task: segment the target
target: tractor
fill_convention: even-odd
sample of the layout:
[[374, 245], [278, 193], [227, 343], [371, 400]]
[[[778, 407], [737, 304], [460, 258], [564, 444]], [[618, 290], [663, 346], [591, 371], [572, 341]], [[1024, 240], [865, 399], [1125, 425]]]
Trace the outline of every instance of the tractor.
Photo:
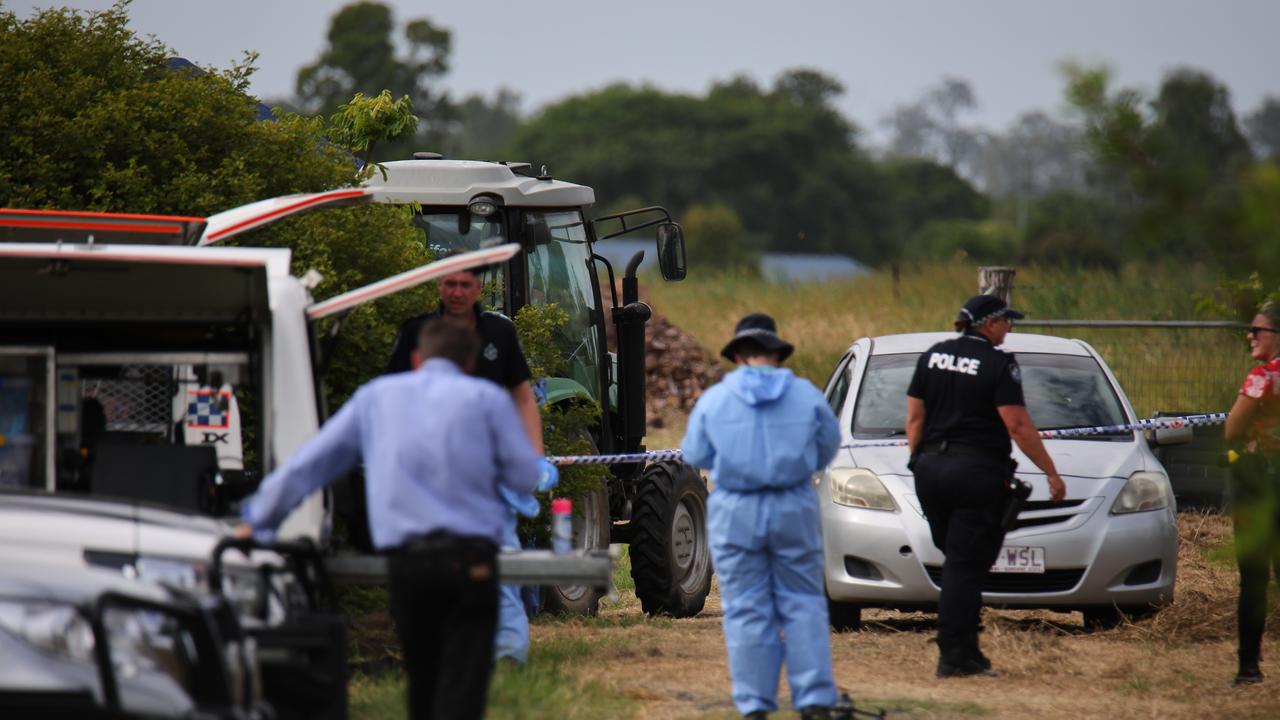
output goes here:
[[[619, 295], [618, 269], [592, 249], [597, 242], [654, 228], [659, 269], [665, 281], [683, 280], [686, 272], [683, 233], [665, 209], [655, 206], [588, 219], [587, 212], [596, 199], [592, 188], [557, 180], [525, 163], [446, 160], [433, 153], [416, 153], [413, 160], [386, 162], [366, 185], [376, 202], [414, 204], [414, 219], [431, 251], [470, 250], [513, 242], [522, 249], [509, 260], [489, 268], [486, 286], [497, 288], [485, 303], [512, 318], [523, 306], [555, 304], [570, 317], [556, 338], [567, 360], [565, 376], [546, 379], [547, 403], [597, 403], [601, 409], [599, 425], [590, 433], [593, 446], [602, 455], [642, 452], [646, 433], [645, 326], [652, 312], [639, 298], [636, 273], [644, 253], [636, 253], [621, 271]], [[707, 488], [701, 473], [679, 461], [614, 464], [607, 485], [579, 500], [574, 520], [575, 547], [604, 550], [611, 543], [628, 543], [636, 592], [646, 613], [686, 617], [700, 612], [709, 591], [712, 572], [705, 527]], [[594, 614], [601, 591], [581, 586], [550, 588], [543, 607], [556, 612]], [[616, 349], [608, 349], [608, 323], [613, 325]]]

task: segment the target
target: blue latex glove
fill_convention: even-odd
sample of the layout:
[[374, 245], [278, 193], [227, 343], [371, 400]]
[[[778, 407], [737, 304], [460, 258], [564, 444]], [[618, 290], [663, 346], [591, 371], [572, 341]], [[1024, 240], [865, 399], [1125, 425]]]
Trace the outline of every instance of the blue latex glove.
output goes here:
[[498, 488], [499, 494], [505, 504], [514, 512], [525, 517], [535, 517], [539, 514], [540, 507], [537, 499], [530, 494], [519, 495], [505, 487], [500, 485]]
[[545, 492], [553, 488], [558, 484], [559, 478], [559, 473], [558, 468], [544, 457], [539, 458], [540, 467], [539, 480], [536, 490], [539, 492]]

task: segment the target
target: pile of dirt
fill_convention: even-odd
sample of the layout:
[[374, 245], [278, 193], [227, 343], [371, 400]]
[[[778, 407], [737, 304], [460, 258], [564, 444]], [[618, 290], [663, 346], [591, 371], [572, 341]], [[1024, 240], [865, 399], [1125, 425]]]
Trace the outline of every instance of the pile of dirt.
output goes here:
[[706, 388], [720, 380], [725, 371], [716, 358], [690, 336], [671, 323], [664, 317], [655, 313], [646, 326], [646, 374], [647, 396], [646, 409], [648, 427], [663, 428], [667, 417], [673, 414], [687, 414]]

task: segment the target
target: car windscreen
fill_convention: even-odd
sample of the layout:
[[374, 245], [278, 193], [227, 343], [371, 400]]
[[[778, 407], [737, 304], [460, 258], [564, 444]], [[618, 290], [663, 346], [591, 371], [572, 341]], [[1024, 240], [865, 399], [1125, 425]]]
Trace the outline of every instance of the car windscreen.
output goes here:
[[[1024, 398], [1030, 415], [1039, 430], [1074, 427], [1087, 427], [1124, 424], [1127, 420], [1120, 399], [1098, 362], [1090, 356], [1073, 356], [1044, 353], [1017, 353], [1017, 359], [1021, 369]], [[918, 353], [871, 356], [857, 394], [852, 430], [855, 438], [872, 439], [905, 435], [906, 391], [915, 369]], [[1081, 439], [1131, 440], [1131, 431], [1089, 436]]]

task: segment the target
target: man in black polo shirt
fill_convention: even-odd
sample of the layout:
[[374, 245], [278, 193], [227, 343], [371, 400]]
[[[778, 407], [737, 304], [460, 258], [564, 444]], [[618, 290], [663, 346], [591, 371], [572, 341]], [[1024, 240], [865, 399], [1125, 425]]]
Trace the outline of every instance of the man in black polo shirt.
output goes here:
[[1010, 438], [1047, 475], [1051, 500], [1063, 500], [1066, 490], [1024, 406], [1020, 368], [1012, 354], [999, 350], [1015, 319], [1024, 317], [996, 296], [979, 295], [968, 300], [954, 323], [961, 336], [938, 343], [921, 355], [908, 391], [907, 429], [917, 494], [930, 525], [933, 542], [945, 554], [938, 613], [939, 677], [995, 675], [978, 645], [982, 584], [1002, 545], [1001, 509], [1008, 492], [1005, 482], [1012, 476]]
[[481, 337], [481, 346], [472, 375], [488, 379], [509, 390], [531, 443], [539, 455], [544, 454], [541, 420], [531, 381], [531, 373], [522, 351], [513, 323], [498, 313], [482, 311], [479, 302], [483, 287], [479, 269], [456, 272], [443, 277], [439, 283], [440, 306], [433, 312], [412, 318], [403, 323], [393, 347], [387, 369], [388, 373], [403, 372], [413, 369], [413, 353], [421, 327], [429, 318], [442, 317], [473, 329]]
[[[472, 329], [479, 335], [481, 342], [471, 374], [495, 382], [510, 392], [528, 438], [538, 456], [544, 455], [541, 417], [531, 382], [531, 374], [512, 322], [498, 313], [482, 311], [479, 301], [483, 291], [482, 268], [444, 275], [439, 282], [440, 305], [434, 312], [412, 318], [403, 323], [391, 353], [387, 373], [408, 371], [415, 367], [414, 348], [422, 326], [430, 319], [441, 317]], [[505, 658], [523, 664], [527, 658], [529, 642], [528, 624], [519, 586], [506, 584], [500, 587], [499, 613], [495, 653], [498, 659]], [[504, 526], [502, 545], [509, 548], [519, 548], [515, 513], [536, 513], [537, 503], [529, 496], [522, 510], [513, 505]]]

